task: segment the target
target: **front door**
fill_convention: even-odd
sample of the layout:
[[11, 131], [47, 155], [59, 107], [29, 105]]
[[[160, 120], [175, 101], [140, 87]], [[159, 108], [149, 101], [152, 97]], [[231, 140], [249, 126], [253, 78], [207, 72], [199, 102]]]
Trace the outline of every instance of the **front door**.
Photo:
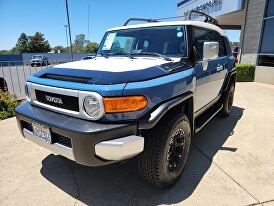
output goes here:
[[[202, 108], [215, 99], [220, 95], [221, 89], [224, 83], [224, 80], [227, 73], [228, 59], [226, 55], [224, 44], [223, 40], [221, 36], [218, 32], [201, 28], [197, 28], [193, 27], [193, 35], [194, 45], [196, 49], [197, 53], [197, 58], [198, 63], [196, 65], [195, 71], [196, 79], [195, 102], [194, 106], [195, 112]], [[209, 60], [207, 67], [203, 67], [204, 62], [203, 61], [203, 48], [204, 42], [211, 42], [213, 41], [219, 42], [219, 57], [214, 60]]]

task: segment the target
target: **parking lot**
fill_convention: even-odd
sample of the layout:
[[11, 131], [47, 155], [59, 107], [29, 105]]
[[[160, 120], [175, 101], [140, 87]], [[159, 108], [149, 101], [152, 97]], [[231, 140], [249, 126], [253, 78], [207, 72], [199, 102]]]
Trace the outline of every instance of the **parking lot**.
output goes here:
[[0, 122], [1, 139], [0, 144], [0, 205], [129, 205], [251, 205], [264, 205], [269, 206], [274, 205], [274, 86], [256, 83], [237, 83], [235, 101], [232, 113], [228, 119], [215, 118], [198, 134], [193, 137], [190, 155], [184, 172], [180, 180], [174, 187], [165, 190], [156, 188], [146, 183], [138, 174], [134, 159], [124, 163], [97, 168], [92, 168], [79, 165], [60, 156], [52, 154], [47, 150], [36, 145], [22, 138], [17, 128], [15, 117]]
[[23, 99], [25, 96], [24, 88], [25, 84], [27, 78], [38, 71], [39, 71], [45, 68], [53, 66], [59, 63], [60, 62], [54, 61], [56, 62], [51, 62], [51, 64], [47, 66], [40, 66], [40, 65], [33, 67], [30, 66], [29, 63], [23, 62], [0, 62], [0, 78], [4, 78], [7, 84], [8, 90], [10, 94], [15, 96], [16, 99]]

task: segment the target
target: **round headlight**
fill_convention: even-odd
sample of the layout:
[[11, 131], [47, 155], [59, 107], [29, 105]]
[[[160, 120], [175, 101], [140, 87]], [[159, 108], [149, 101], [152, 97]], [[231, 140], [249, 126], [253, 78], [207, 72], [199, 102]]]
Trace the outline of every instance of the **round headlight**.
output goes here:
[[89, 115], [91, 119], [96, 120], [100, 119], [104, 114], [104, 107], [102, 101], [100, 101], [100, 99], [94, 96], [89, 96], [85, 97], [83, 104], [85, 112]]
[[29, 101], [31, 101], [31, 95], [28, 85], [25, 85], [25, 93], [27, 101], [31, 102]]

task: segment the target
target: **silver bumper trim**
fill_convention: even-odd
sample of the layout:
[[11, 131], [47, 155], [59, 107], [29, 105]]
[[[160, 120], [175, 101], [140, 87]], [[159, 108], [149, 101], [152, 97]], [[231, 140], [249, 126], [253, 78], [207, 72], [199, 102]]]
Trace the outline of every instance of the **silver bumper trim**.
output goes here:
[[143, 151], [144, 147], [144, 138], [139, 136], [138, 136], [133, 135], [129, 136], [117, 139], [106, 141], [101, 142], [95, 145], [95, 154], [100, 157], [106, 160], [110, 160], [119, 161], [127, 159], [132, 157], [135, 156]]
[[39, 145], [48, 149], [54, 153], [57, 154], [67, 157], [68, 159], [75, 160], [73, 154], [72, 149], [56, 143], [52, 144], [47, 143], [42, 140], [39, 139], [32, 134], [34, 133], [26, 129], [23, 129], [23, 133], [25, 138]]

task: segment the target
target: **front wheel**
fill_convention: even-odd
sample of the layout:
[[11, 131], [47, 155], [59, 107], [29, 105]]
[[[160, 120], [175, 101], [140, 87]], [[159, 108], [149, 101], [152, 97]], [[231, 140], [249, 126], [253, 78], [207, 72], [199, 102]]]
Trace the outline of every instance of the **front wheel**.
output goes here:
[[191, 129], [189, 121], [185, 114], [170, 114], [159, 123], [156, 127], [149, 131], [144, 134], [145, 138], [145, 144], [144, 151], [139, 155], [138, 164], [140, 174], [149, 182], [154, 185], [158, 187], [167, 187], [173, 185], [181, 175], [185, 165], [188, 155], [190, 147], [191, 141]]

